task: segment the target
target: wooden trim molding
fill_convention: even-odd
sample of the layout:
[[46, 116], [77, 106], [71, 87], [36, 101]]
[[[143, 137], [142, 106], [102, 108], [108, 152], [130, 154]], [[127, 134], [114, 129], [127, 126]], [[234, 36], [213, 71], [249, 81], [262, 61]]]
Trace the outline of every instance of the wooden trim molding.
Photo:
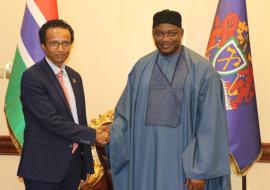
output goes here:
[[10, 136], [0, 136], [0, 155], [19, 155], [18, 151], [17, 150], [11, 140]]
[[[12, 142], [10, 138], [10, 136], [0, 136], [0, 155], [19, 155], [19, 154]], [[263, 143], [262, 146], [262, 155], [259, 161], [258, 162], [266, 163], [270, 163], [270, 143]]]
[[262, 155], [259, 161], [260, 162], [266, 163], [270, 163], [270, 143], [263, 143], [262, 146]]

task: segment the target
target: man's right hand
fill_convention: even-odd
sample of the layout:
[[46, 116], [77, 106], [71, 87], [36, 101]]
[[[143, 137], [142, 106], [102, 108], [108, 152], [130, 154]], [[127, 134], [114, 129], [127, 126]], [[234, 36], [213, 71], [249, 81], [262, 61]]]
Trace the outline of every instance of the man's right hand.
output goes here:
[[98, 127], [96, 130], [96, 140], [97, 144], [101, 145], [102, 146], [106, 145], [109, 142], [110, 138], [109, 132], [110, 132], [109, 128], [106, 126], [105, 125]]

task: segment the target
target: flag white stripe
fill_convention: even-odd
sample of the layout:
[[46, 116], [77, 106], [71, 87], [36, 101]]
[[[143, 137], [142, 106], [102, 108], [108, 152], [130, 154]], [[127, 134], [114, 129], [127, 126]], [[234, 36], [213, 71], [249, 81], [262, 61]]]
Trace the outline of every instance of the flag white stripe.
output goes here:
[[18, 49], [23, 60], [27, 68], [33, 65], [34, 63], [34, 62], [30, 55], [26, 49], [26, 48], [23, 43], [21, 36], [20, 35], [18, 42]]
[[36, 21], [40, 27], [46, 22], [46, 19], [38, 7], [34, 1], [35, 0], [27, 0], [27, 3], [29, 10]]

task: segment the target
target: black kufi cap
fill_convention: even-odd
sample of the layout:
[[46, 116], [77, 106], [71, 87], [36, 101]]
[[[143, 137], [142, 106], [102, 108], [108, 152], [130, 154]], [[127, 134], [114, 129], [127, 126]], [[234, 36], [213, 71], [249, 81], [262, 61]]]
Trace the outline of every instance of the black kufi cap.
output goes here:
[[155, 14], [153, 17], [153, 28], [158, 25], [163, 23], [167, 23], [172, 24], [181, 28], [182, 28], [182, 19], [180, 13], [178, 12], [167, 9], [156, 13]]

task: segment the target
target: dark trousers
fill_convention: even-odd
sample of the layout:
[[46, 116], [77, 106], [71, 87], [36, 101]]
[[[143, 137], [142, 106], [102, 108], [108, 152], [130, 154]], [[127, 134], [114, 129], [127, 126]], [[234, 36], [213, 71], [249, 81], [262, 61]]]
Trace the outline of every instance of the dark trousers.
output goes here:
[[25, 187], [26, 190], [77, 190], [80, 182], [80, 176], [82, 167], [81, 162], [81, 158], [82, 160], [79, 149], [72, 156], [69, 167], [65, 176], [63, 180], [58, 183], [52, 183], [41, 181], [34, 180], [30, 179], [24, 179]]

